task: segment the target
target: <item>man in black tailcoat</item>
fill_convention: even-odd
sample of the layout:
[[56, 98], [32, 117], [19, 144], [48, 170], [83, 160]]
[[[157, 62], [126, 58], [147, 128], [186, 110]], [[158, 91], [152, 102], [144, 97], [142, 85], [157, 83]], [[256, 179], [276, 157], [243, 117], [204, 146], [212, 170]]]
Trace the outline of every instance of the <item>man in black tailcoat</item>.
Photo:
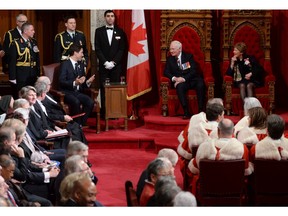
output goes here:
[[106, 20], [106, 25], [98, 28], [95, 31], [95, 50], [97, 57], [99, 60], [99, 71], [100, 81], [101, 103], [101, 117], [103, 118], [105, 115], [105, 90], [104, 85], [106, 78], [110, 78], [110, 82], [120, 82], [120, 78], [122, 71], [122, 60], [126, 50], [127, 45], [126, 40], [126, 35], [122, 29], [114, 25], [115, 19], [115, 13], [111, 10], [107, 10], [104, 14], [105, 22]]

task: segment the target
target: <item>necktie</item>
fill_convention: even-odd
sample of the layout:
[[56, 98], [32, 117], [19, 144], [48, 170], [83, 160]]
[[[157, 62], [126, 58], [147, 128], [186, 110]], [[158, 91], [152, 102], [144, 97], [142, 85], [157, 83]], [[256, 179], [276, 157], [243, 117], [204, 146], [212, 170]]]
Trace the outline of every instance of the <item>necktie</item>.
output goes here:
[[17, 205], [15, 200], [11, 192], [9, 190], [7, 191], [8, 197], [8, 198], [11, 202], [13, 205], [14, 206], [16, 207]]
[[177, 58], [177, 64], [179, 69], [181, 69], [181, 63], [179, 58]]
[[74, 41], [75, 37], [75, 33], [72, 33], [72, 38]]
[[80, 76], [79, 72], [78, 63], [75, 63], [75, 70], [76, 74]]

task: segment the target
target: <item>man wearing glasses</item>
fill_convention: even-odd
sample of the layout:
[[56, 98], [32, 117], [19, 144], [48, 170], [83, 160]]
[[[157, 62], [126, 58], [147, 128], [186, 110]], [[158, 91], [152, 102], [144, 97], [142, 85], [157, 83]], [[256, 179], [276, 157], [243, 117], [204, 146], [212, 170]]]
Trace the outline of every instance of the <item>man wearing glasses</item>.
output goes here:
[[8, 72], [8, 67], [9, 57], [8, 52], [11, 42], [16, 39], [21, 38], [22, 33], [21, 30], [22, 25], [26, 22], [27, 22], [27, 16], [23, 14], [20, 14], [16, 16], [16, 26], [15, 28], [8, 31], [4, 34], [3, 49], [4, 53], [5, 51], [5, 56], [3, 56], [3, 72], [6, 73]]

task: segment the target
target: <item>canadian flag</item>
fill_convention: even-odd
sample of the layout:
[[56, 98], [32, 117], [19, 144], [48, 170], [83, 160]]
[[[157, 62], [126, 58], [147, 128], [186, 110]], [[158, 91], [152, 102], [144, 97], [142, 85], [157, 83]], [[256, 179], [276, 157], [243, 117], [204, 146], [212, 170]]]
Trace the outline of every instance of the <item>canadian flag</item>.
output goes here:
[[132, 26], [130, 38], [128, 55], [127, 68], [127, 100], [131, 100], [144, 94], [152, 90], [151, 83], [150, 72], [149, 57], [147, 37], [144, 10], [132, 10]]

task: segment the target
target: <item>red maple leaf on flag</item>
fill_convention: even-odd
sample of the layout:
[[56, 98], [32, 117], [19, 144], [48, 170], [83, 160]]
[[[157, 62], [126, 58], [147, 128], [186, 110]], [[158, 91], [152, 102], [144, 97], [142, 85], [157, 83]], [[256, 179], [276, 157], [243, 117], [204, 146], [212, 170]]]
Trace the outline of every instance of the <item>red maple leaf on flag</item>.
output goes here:
[[[130, 47], [129, 52], [137, 56], [143, 53], [145, 53], [144, 48], [143, 50], [144, 45], [138, 42], [146, 39], [146, 30], [147, 29], [143, 28], [143, 23], [136, 28], [137, 29], [132, 30], [131, 34], [130, 43]], [[133, 27], [135, 24], [136, 23], [133, 23]]]

